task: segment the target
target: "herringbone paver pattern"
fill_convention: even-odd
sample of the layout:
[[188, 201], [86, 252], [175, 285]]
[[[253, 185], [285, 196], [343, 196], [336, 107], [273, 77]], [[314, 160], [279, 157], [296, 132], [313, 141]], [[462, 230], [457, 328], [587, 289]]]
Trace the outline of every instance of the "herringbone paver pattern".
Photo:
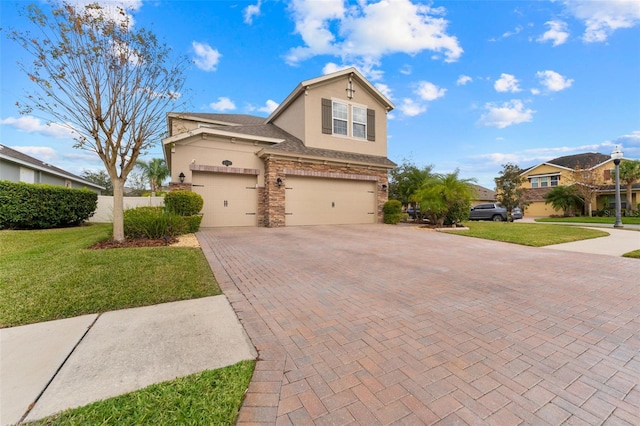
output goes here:
[[637, 425], [640, 417], [640, 289], [637, 260], [538, 249], [438, 233], [415, 228], [377, 225], [202, 230], [198, 235], [214, 273], [258, 351], [259, 359], [237, 424], [318, 425], [380, 425], [463, 424], [518, 425], [602, 424]]

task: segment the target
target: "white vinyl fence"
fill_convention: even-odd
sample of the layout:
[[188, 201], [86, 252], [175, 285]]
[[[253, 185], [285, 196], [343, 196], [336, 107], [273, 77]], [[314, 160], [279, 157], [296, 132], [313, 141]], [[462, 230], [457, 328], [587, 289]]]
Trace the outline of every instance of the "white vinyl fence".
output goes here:
[[[98, 205], [95, 214], [89, 218], [88, 222], [103, 223], [111, 223], [113, 218], [113, 196], [98, 196]], [[164, 206], [164, 197], [123, 197], [124, 210], [144, 206]]]

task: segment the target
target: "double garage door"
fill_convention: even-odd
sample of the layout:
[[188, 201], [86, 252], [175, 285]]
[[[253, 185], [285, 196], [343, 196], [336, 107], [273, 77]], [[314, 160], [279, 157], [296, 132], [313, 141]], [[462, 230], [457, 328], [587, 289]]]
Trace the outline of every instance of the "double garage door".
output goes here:
[[305, 225], [376, 223], [376, 186], [374, 181], [364, 181], [288, 176], [286, 180], [285, 205], [285, 222], [286, 226]]
[[[376, 182], [351, 180], [287, 176], [285, 180], [285, 226], [308, 225], [376, 223]], [[193, 191], [199, 193], [204, 198], [202, 227], [258, 226], [258, 202], [257, 175], [193, 172]]]

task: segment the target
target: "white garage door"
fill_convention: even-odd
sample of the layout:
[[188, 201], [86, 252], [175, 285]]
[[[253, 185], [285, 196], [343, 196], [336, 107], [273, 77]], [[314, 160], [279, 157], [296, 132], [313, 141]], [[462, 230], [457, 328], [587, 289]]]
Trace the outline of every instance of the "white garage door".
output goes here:
[[247, 226], [257, 226], [257, 176], [217, 173], [193, 172], [193, 191], [203, 196], [204, 202], [202, 211], [203, 215], [201, 227]]
[[294, 225], [349, 224], [376, 223], [376, 205], [375, 182], [350, 180], [330, 179], [290, 176], [286, 178], [285, 222], [287, 226]]

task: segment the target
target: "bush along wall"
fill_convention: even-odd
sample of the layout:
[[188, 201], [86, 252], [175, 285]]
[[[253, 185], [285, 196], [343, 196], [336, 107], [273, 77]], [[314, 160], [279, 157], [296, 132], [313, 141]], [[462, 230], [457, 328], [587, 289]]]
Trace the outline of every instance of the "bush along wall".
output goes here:
[[50, 185], [19, 183], [7, 181], [0, 181], [0, 229], [6, 228], [11, 229], [46, 229], [79, 225], [93, 215], [97, 207], [97, 193], [86, 189], [73, 189]]
[[168, 212], [182, 216], [183, 216], [187, 225], [187, 232], [194, 233], [198, 231], [203, 217], [199, 213], [202, 209], [204, 201], [200, 195], [192, 191], [180, 190], [174, 190], [176, 191], [171, 191], [165, 195], [164, 200], [165, 207]]
[[402, 203], [398, 200], [389, 200], [384, 204], [383, 211], [384, 214], [383, 221], [386, 224], [395, 224], [399, 223], [403, 215], [402, 210]]

